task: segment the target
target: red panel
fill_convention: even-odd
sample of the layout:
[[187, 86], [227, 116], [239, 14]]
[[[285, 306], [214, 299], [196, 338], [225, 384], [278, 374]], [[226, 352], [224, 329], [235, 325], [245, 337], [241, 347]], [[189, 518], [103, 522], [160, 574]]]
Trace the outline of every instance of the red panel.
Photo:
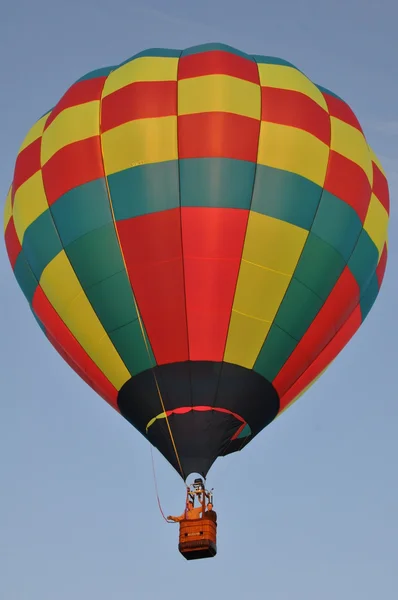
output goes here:
[[222, 361], [225, 347], [246, 230], [249, 211], [239, 209], [191, 207], [182, 209], [182, 222], [187, 316], [190, 360], [201, 360]]
[[118, 411], [117, 402], [117, 391], [102, 372], [92, 360], [70, 332], [49, 301], [40, 287], [37, 287], [31, 304], [36, 315], [45, 327], [47, 336], [55, 348], [80, 377], [113, 407]]
[[41, 150], [41, 136], [25, 148], [20, 152], [17, 158], [15, 166], [13, 184], [13, 192], [14, 196], [20, 186], [37, 172], [40, 170], [41, 166], [40, 156]]
[[50, 206], [61, 196], [72, 189], [78, 186], [94, 180], [103, 177], [103, 166], [102, 162], [100, 140], [99, 136], [96, 136], [70, 144], [62, 148], [42, 167], [43, 179], [48, 202]]
[[67, 108], [96, 100], [100, 100], [106, 77], [102, 76], [103, 77], [94, 78], [81, 81], [74, 84], [70, 87], [50, 113], [45, 125], [46, 130], [52, 122], [53, 122], [57, 115]]
[[331, 130], [329, 114], [313, 100], [304, 94], [296, 91], [267, 87], [262, 87], [262, 113], [261, 117], [263, 121], [287, 125], [302, 129], [312, 134], [326, 144], [330, 146]]
[[360, 307], [357, 306], [348, 319], [324, 349], [312, 363], [283, 396], [280, 401], [280, 412], [302, 392], [336, 357], [360, 327], [362, 320]]
[[387, 180], [376, 164], [372, 161], [373, 169], [373, 193], [375, 194], [386, 210], [389, 215], [390, 209], [390, 204], [388, 184]]
[[330, 115], [339, 119], [354, 127], [362, 132], [361, 126], [357, 118], [351, 108], [342, 100], [332, 95], [325, 93], [323, 95], [326, 101]]
[[153, 82], [138, 82], [128, 85], [105, 97], [102, 101], [101, 128], [103, 133], [104, 132], [120, 125], [136, 119], [161, 117], [175, 115], [177, 114], [177, 81], [155, 81]]
[[371, 196], [371, 187], [368, 179], [364, 171], [360, 166], [336, 152], [331, 150], [330, 152], [329, 163], [324, 186], [326, 190], [347, 203], [354, 209], [363, 223], [365, 219], [369, 205]]
[[256, 162], [260, 127], [260, 121], [255, 119], [230, 113], [216, 112], [178, 116], [179, 150], [179, 159], [220, 157]]
[[285, 393], [310, 365], [330, 341], [346, 320], [359, 302], [360, 291], [357, 282], [347, 266], [346, 267], [322, 308], [317, 315], [309, 328], [273, 382], [281, 398]]
[[246, 421], [238, 414], [233, 412], [228, 409], [210, 406], [196, 405], [197, 406], [178, 407], [180, 408], [173, 409], [166, 411], [167, 418], [173, 414], [183, 415], [181, 414], [186, 414], [193, 411], [202, 412], [208, 412], [210, 411], [219, 412], [232, 415], [235, 418], [243, 423], [243, 425], [246, 425]]
[[21, 245], [17, 236], [14, 223], [13, 217], [12, 216], [7, 225], [5, 232], [5, 241], [7, 253], [11, 264], [12, 268], [14, 268], [17, 258], [21, 250]]
[[259, 77], [257, 63], [253, 61], [229, 52], [221, 51], [210, 51], [186, 56], [182, 56], [179, 61], [178, 72], [178, 80], [214, 74], [223, 74], [235, 77], [254, 83], [259, 84]]
[[116, 222], [121, 245], [130, 280], [151, 346], [158, 364], [163, 364], [188, 360], [188, 348], [184, 282], [182, 258], [180, 208], [141, 216]]
[[387, 256], [388, 252], [387, 249], [387, 245], [385, 244], [377, 267], [376, 270], [376, 274], [378, 281], [380, 290], [384, 277], [387, 261]]

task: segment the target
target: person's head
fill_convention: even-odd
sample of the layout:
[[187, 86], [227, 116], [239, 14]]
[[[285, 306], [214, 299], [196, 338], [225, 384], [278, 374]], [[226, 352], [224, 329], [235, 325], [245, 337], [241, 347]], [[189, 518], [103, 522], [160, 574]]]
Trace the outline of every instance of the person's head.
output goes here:
[[193, 508], [193, 502], [191, 501], [189, 501], [187, 505], [187, 509], [190, 510], [194, 509]]
[[213, 506], [211, 502], [210, 501], [207, 505], [207, 509], [210, 510], [214, 509], [213, 508]]

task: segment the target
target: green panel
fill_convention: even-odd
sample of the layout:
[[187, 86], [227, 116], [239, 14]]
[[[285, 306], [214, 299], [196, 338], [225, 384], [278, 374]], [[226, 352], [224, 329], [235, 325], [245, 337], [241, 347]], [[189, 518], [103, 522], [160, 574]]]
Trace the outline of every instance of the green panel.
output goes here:
[[119, 244], [113, 223], [92, 231], [70, 244], [65, 250], [78, 277], [82, 286], [85, 291], [91, 286], [123, 270], [124, 266]]
[[249, 425], [247, 424], [243, 429], [236, 439], [241, 439], [245, 437], [247, 437], [252, 434], [252, 431]]
[[87, 296], [104, 328], [108, 333], [129, 323], [137, 318], [134, 300], [129, 280], [126, 273], [125, 268], [123, 270], [89, 288], [87, 292]]
[[360, 288], [361, 295], [366, 288], [377, 266], [379, 257], [377, 248], [366, 231], [363, 229], [350, 259], [348, 265], [356, 280]]
[[253, 368], [254, 371], [259, 373], [265, 377], [268, 381], [273, 381], [286, 361], [297, 345], [297, 341], [273, 323]]
[[196, 54], [213, 51], [223, 51], [231, 53], [244, 58], [251, 59], [251, 57], [245, 53], [233, 47], [226, 44], [220, 43], [204, 43], [206, 44], [197, 45], [190, 47], [186, 49], [182, 52], [182, 56], [186, 56]]
[[354, 209], [346, 203], [328, 192], [324, 190], [319, 206], [311, 231], [338, 251], [347, 263], [349, 259], [360, 234], [362, 227], [360, 219]]
[[37, 316], [34, 311], [32, 307], [31, 306], [31, 311], [38, 325], [43, 332], [46, 336], [47, 338], [47, 334], [46, 329], [42, 322], [41, 321]]
[[108, 181], [114, 214], [117, 221], [151, 213], [179, 207], [179, 184], [178, 161], [175, 160], [129, 168], [109, 176]]
[[37, 280], [39, 280], [44, 269], [62, 249], [61, 243], [50, 212], [48, 209], [38, 217], [27, 229], [24, 236], [22, 248], [31, 269]]
[[160, 48], [149, 48], [151, 49], [144, 50], [136, 54], [122, 62], [118, 67], [128, 63], [138, 58], [144, 57], [177, 58], [181, 55], [181, 50]]
[[117, 67], [114, 66], [110, 66], [108, 67], [104, 67], [90, 72], [81, 77], [76, 83], [86, 80], [91, 79], [107, 76]]
[[38, 283], [33, 274], [22, 252], [20, 252], [14, 266], [14, 275], [21, 289], [29, 303], [31, 304], [35, 291], [37, 287]]
[[54, 110], [55, 106], [53, 106], [53, 107], [42, 114], [36, 122], [38, 121], [45, 116], [48, 115]]
[[133, 376], [156, 365], [156, 361], [154, 357], [148, 339], [148, 350], [144, 340], [138, 319], [110, 333], [110, 338], [114, 344], [123, 360], [127, 368]]
[[336, 98], [340, 100], [342, 100], [338, 95], [324, 87], [320, 85], [316, 84], [315, 85], [324, 95], [325, 93]]
[[367, 288], [362, 296], [360, 300], [360, 305], [362, 318], [362, 322], [364, 321], [372, 307], [378, 295], [379, 291], [379, 284], [378, 279], [376, 273], [374, 273], [369, 283]]
[[281, 58], [269, 56], [257, 55], [252, 55], [252, 56], [256, 61], [257, 63], [264, 64], [268, 64], [293, 67], [297, 70], [298, 70], [296, 66], [291, 63]]
[[299, 280], [321, 298], [325, 301], [336, 283], [346, 264], [340, 253], [331, 246], [312, 233], [311, 231], [306, 242], [294, 274], [295, 279]]
[[258, 164], [257, 168], [251, 210], [288, 222], [305, 229], [309, 230], [313, 222], [322, 194], [322, 188], [303, 177], [286, 171]]
[[256, 165], [245, 161], [221, 158], [205, 158], [201, 159], [180, 159], [181, 206], [188, 206], [250, 209]]
[[113, 221], [109, 201], [105, 180], [101, 178], [75, 188], [63, 195], [52, 205], [51, 210], [58, 232], [64, 247], [66, 247], [74, 241], [87, 233]]
[[283, 300], [280, 306], [274, 322], [281, 329], [297, 341], [301, 339], [316, 316], [323, 304], [323, 300], [316, 295], [307, 287], [293, 278], [290, 283]]

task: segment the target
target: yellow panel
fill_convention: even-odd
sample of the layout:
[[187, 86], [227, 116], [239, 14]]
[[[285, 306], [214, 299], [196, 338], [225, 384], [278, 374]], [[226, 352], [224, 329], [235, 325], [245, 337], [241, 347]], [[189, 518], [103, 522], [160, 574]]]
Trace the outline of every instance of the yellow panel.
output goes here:
[[261, 348], [271, 326], [270, 322], [260, 320], [238, 312], [234, 309], [232, 312], [224, 358], [224, 361], [239, 365], [251, 369], [257, 358]]
[[327, 103], [319, 89], [302, 73], [293, 67], [269, 64], [264, 64], [258, 63], [260, 82], [261, 86], [264, 86], [289, 90], [297, 91], [306, 95], [312, 99], [323, 108], [328, 111]]
[[371, 185], [373, 181], [373, 169], [369, 149], [366, 141], [362, 133], [357, 129], [335, 117], [331, 117], [331, 149], [342, 155], [359, 165], [365, 172]]
[[157, 420], [161, 419], [166, 418], [166, 413], [164, 412], [160, 413], [160, 414], [153, 418], [147, 423], [146, 428], [146, 432], [148, 431], [149, 427], [153, 425]]
[[233, 77], [225, 75], [210, 75], [200, 77], [187, 79], [179, 81], [178, 86], [178, 115], [217, 111], [233, 113], [258, 119], [261, 119], [261, 89], [258, 85]]
[[254, 212], [251, 212], [249, 217], [243, 255], [244, 260], [288, 275], [292, 275], [300, 256], [308, 235], [308, 231], [292, 224], [269, 216]]
[[251, 212], [249, 218], [245, 243], [226, 346], [225, 360], [248, 368], [252, 368], [285, 294], [308, 236], [308, 231], [291, 224], [259, 213]]
[[140, 119], [123, 124], [102, 134], [102, 142], [105, 170], [107, 175], [135, 166], [178, 159], [177, 134], [177, 116], [172, 116], [158, 118]]
[[387, 237], [388, 221], [388, 213], [374, 194], [372, 194], [370, 203], [364, 224], [364, 228], [367, 232], [377, 247], [380, 255], [383, 249]]
[[304, 177], [323, 187], [325, 179], [329, 154], [329, 147], [311, 134], [298, 128], [261, 121], [258, 155], [258, 163], [295, 173]]
[[34, 221], [48, 208], [48, 204], [43, 185], [42, 172], [38, 171], [18, 188], [15, 194], [14, 201], [13, 212], [14, 222], [18, 238], [21, 244], [22, 244], [24, 234], [29, 225]]
[[3, 220], [4, 226], [4, 231], [5, 231], [10, 220], [12, 216], [11, 192], [12, 188], [10, 185], [10, 187], [6, 198], [4, 210], [4, 222]]
[[81, 287], [79, 282], [64, 251], [61, 251], [46, 267], [40, 279], [40, 284], [46, 296], [62, 320], [87, 353], [114, 386], [118, 389], [129, 379], [130, 375], [119, 355], [106, 333]]
[[384, 170], [380, 161], [372, 149], [368, 146], [370, 154], [371, 159], [377, 166], [384, 176], [386, 177], [386, 174]]
[[100, 101], [93, 101], [68, 108], [61, 112], [44, 132], [42, 137], [41, 156], [41, 162], [43, 166], [58, 150], [69, 144], [98, 135], [99, 135], [99, 121]]
[[177, 81], [178, 58], [160, 57], [143, 57], [134, 59], [111, 72], [104, 85], [103, 96], [104, 97], [134, 82], [143, 81]]
[[23, 142], [18, 152], [20, 152], [32, 143], [42, 135], [46, 121], [52, 111], [49, 111], [35, 123], [28, 133]]
[[291, 276], [278, 272], [247, 262], [243, 260], [241, 264], [237, 288], [234, 301], [233, 309], [246, 315], [265, 321], [272, 322], [274, 318], [288, 286], [290, 282]]

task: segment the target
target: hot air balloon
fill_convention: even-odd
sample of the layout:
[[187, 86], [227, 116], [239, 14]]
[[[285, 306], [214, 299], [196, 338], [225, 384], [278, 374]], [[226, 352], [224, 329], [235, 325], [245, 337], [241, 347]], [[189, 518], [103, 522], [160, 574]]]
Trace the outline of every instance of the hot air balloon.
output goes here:
[[379, 292], [386, 266], [389, 196], [386, 176], [351, 108], [336, 94], [316, 84], [292, 64], [279, 58], [247, 54], [224, 44], [207, 44], [182, 50], [154, 49], [143, 51], [119, 65], [90, 72], [71, 86], [55, 107], [37, 121], [21, 145], [5, 209], [5, 242], [14, 274], [40, 327], [59, 354], [90, 386], [155, 446], [184, 478], [195, 472], [205, 477], [216, 458], [242, 449], [306, 390], [323, 373], [363, 323]]

